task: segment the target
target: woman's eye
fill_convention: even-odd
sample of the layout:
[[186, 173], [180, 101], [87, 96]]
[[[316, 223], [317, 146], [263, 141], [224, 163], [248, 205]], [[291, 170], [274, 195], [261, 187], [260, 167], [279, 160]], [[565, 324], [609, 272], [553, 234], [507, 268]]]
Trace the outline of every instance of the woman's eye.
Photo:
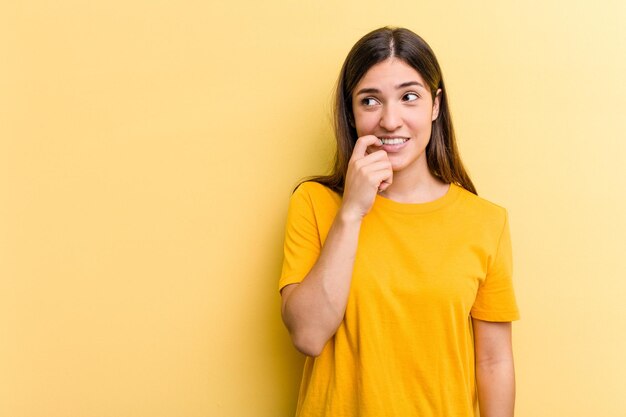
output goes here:
[[368, 97], [361, 100], [361, 103], [366, 106], [372, 106], [377, 104], [377, 102], [374, 98]]
[[403, 96], [404, 101], [414, 101], [418, 99], [420, 97], [415, 93], [408, 93]]

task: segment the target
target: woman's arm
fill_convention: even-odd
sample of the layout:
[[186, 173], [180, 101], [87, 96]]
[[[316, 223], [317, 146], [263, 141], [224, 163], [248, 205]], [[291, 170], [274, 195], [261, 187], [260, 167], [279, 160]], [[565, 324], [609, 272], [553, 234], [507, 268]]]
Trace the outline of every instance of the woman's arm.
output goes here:
[[391, 165], [384, 150], [368, 154], [367, 147], [378, 147], [381, 143], [379, 139], [371, 135], [358, 138], [347, 171], [345, 188], [342, 204], [330, 229], [318, 259], [310, 271], [299, 284], [288, 285], [282, 289], [282, 318], [298, 351], [310, 356], [319, 356], [328, 340], [332, 337], [343, 320], [350, 288], [354, 262], [362, 219], [370, 210], [378, 190], [385, 188], [391, 183]]
[[361, 220], [348, 217], [339, 213], [334, 220], [319, 258], [305, 278], [301, 283], [289, 285], [282, 289], [282, 317], [296, 348], [305, 355], [312, 356], [318, 356], [329, 339], [333, 336], [343, 319], [348, 297]]
[[480, 412], [481, 417], [513, 417], [514, 413], [515, 391], [515, 382], [511, 335], [511, 322], [490, 322], [473, 319], [475, 346], [476, 374]]

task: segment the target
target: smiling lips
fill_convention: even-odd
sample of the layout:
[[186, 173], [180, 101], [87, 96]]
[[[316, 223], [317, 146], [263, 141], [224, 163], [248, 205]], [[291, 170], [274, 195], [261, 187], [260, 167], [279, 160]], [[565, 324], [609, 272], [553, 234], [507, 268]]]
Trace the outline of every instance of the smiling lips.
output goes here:
[[388, 152], [392, 152], [400, 150], [403, 146], [410, 138], [393, 137], [395, 138], [379, 138], [383, 144], [382, 149]]
[[383, 144], [384, 145], [396, 145], [401, 144], [407, 141], [409, 139], [405, 138], [379, 138]]

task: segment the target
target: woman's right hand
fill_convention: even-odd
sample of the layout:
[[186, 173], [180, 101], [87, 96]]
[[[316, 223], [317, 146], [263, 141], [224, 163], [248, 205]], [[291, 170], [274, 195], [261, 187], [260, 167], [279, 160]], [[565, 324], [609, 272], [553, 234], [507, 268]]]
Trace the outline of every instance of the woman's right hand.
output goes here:
[[392, 167], [386, 152], [382, 149], [374, 150], [378, 147], [382, 146], [382, 142], [374, 135], [366, 135], [357, 140], [347, 169], [341, 213], [356, 220], [360, 220], [370, 211], [377, 193], [384, 190], [391, 185], [393, 176]]

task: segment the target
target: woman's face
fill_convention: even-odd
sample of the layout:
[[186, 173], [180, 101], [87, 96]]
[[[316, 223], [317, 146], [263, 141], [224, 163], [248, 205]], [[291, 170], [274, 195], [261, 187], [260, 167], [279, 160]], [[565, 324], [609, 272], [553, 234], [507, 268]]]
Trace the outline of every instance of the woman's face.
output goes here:
[[[382, 149], [387, 152], [393, 171], [414, 170], [420, 171], [427, 168], [425, 150], [430, 138], [432, 123], [438, 116], [441, 89], [438, 90], [434, 101], [426, 83], [417, 71], [400, 59], [390, 58], [371, 67], [357, 84], [352, 94], [354, 121], [358, 136], [374, 135], [383, 141]], [[371, 146], [369, 152], [381, 149], [381, 147]]]

